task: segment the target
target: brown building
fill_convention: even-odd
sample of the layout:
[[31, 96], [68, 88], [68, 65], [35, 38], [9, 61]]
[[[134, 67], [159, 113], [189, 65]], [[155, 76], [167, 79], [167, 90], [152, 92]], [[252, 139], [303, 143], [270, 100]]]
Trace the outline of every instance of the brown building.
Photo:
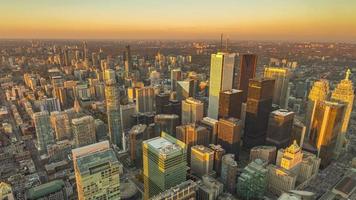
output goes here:
[[241, 108], [243, 101], [243, 92], [242, 90], [231, 89], [231, 90], [220, 91], [219, 106], [219, 118], [223, 118], [232, 117], [240, 119], [241, 109]]
[[210, 148], [214, 151], [214, 161], [213, 170], [216, 172], [217, 176], [220, 176], [221, 172], [222, 158], [223, 156], [226, 152], [225, 151], [221, 146], [221, 145], [210, 144], [209, 147]]
[[247, 93], [249, 85], [249, 80], [255, 77], [256, 71], [257, 59], [257, 55], [253, 54], [245, 54], [241, 56], [240, 63], [240, 70], [239, 81], [239, 85], [238, 89], [243, 91], [243, 102], [246, 102], [247, 100]]
[[236, 160], [237, 158], [238, 160], [241, 137], [241, 131], [242, 127], [241, 120], [234, 118], [230, 118], [226, 119], [220, 119], [218, 122], [218, 139], [217, 143], [221, 145], [225, 150], [226, 152], [234, 155]]
[[143, 124], [141, 124], [133, 126], [129, 132], [130, 148], [130, 158], [132, 163], [135, 164], [136, 168], [142, 168], [142, 141], [144, 140], [146, 132], [147, 125]]
[[267, 133], [266, 144], [275, 146], [279, 149], [280, 148], [285, 148], [290, 145], [289, 144], [290, 141], [293, 124], [294, 117], [295, 113], [284, 109], [279, 109], [272, 112], [271, 113], [269, 119]]

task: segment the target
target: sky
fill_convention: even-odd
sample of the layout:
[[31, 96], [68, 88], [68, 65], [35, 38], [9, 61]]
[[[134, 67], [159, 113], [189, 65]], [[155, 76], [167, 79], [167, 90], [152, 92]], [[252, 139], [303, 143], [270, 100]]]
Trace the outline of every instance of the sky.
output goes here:
[[213, 0], [83, 0], [0, 0], [0, 38], [27, 38], [34, 39], [38, 38], [55, 39], [219, 39], [221, 32], [232, 40], [280, 40], [303, 41], [323, 41], [356, 42], [356, 0]]

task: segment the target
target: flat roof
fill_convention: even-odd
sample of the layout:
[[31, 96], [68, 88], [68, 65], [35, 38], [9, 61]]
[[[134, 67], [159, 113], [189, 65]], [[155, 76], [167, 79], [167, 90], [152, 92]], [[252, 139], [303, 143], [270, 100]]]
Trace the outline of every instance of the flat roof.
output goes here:
[[352, 192], [356, 190], [356, 179], [355, 179], [351, 177], [344, 177], [334, 188], [334, 189], [346, 195], [347, 196], [349, 196]]

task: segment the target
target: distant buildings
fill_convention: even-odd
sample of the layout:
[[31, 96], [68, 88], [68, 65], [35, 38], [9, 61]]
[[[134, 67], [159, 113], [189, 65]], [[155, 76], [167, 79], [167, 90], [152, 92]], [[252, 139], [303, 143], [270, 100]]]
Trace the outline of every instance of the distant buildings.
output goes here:
[[154, 138], [147, 140], [143, 141], [143, 164], [144, 186], [144, 199], [148, 199], [185, 181], [186, 179], [187, 167], [186, 158], [187, 152], [185, 144], [163, 132], [161, 137]]
[[114, 151], [110, 148], [108, 140], [103, 142], [97, 143], [83, 147], [72, 150], [74, 168], [77, 186], [78, 198], [79, 200], [92, 199], [101, 199], [114, 200], [119, 199], [120, 191], [119, 167], [119, 163], [116, 157]]
[[209, 99], [208, 112], [207, 116], [214, 119], [218, 119], [219, 105], [219, 97], [221, 91], [226, 90], [232, 89], [233, 79], [234, 63], [235, 55], [226, 53], [211, 54], [210, 78], [209, 87]]
[[51, 127], [50, 121], [50, 117], [48, 112], [47, 111], [43, 111], [41, 112], [37, 112], [32, 115], [35, 127], [37, 140], [37, 148], [39, 152], [46, 153], [47, 151], [47, 146], [54, 143], [54, 140], [53, 131]]
[[282, 108], [287, 109], [288, 105], [288, 90], [290, 74], [288, 68], [267, 67], [265, 67], [264, 72], [264, 77], [266, 78], [270, 78], [275, 79], [274, 91], [273, 98], [273, 104], [277, 104], [278, 105]]

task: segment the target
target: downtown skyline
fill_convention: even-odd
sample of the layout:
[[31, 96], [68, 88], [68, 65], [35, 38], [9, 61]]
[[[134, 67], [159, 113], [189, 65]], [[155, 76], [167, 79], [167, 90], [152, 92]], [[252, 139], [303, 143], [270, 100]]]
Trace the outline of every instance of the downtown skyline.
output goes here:
[[41, 0], [27, 1], [13, 0], [15, 1], [1, 0], [0, 15], [2, 19], [0, 23], [0, 39], [163, 39], [217, 39], [222, 32], [231, 40], [266, 40], [299, 41], [352, 42], [356, 42], [356, 15], [353, 11], [356, 6], [356, 2], [344, 0], [338, 1], [324, 0], [308, 1], [304, 0], [300, 1], [272, 1], [268, 0], [234, 1], [227, 0], [221, 1], [165, 1], [161, 0], [149, 1], [136, 0], [130, 1], [105, 1], [91, 0], [83, 2], [78, 0], [72, 1], [65, 0], [59, 2], [51, 0], [45, 1]]

